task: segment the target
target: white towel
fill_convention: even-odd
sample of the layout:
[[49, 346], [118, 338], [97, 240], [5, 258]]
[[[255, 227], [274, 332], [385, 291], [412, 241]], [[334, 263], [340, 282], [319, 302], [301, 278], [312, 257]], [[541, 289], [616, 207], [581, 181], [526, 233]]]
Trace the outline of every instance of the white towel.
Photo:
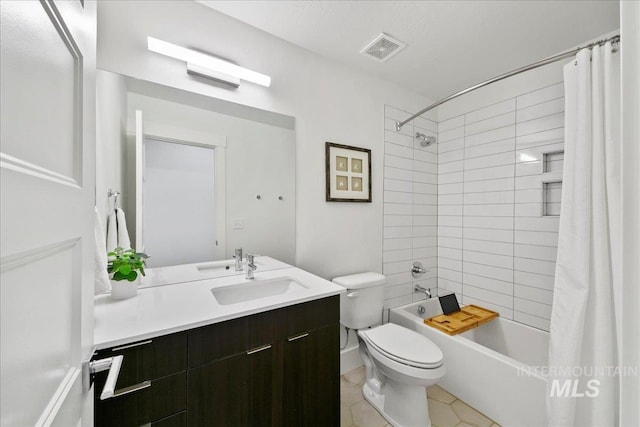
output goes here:
[[108, 216], [107, 221], [106, 246], [107, 252], [111, 252], [115, 250], [118, 246], [118, 233], [117, 226], [116, 211], [111, 211]]
[[124, 249], [130, 249], [131, 247], [130, 239], [127, 227], [126, 222], [125, 214], [123, 210], [119, 208], [116, 209], [117, 228], [117, 232], [118, 246]]
[[94, 232], [95, 248], [95, 266], [94, 289], [94, 295], [110, 291], [111, 286], [107, 271], [107, 256], [105, 238], [99, 211], [95, 208]]

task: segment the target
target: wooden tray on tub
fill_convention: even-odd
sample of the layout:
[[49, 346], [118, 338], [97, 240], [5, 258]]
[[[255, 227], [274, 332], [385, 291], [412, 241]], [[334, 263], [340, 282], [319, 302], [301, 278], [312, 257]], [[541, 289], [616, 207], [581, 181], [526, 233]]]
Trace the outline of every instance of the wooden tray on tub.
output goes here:
[[462, 307], [460, 311], [446, 315], [443, 314], [424, 319], [424, 323], [429, 326], [433, 327], [449, 335], [456, 335], [468, 331], [492, 320], [497, 317], [499, 313], [471, 304]]

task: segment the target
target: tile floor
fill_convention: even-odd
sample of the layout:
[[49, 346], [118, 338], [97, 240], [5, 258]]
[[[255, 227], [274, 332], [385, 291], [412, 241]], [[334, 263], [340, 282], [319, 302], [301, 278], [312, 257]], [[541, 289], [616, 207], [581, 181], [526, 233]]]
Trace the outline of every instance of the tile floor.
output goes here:
[[[437, 385], [427, 388], [427, 392], [430, 415], [433, 427], [500, 427], [490, 419], [466, 404]], [[391, 425], [370, 405], [364, 400], [361, 389], [365, 379], [364, 367], [360, 367], [341, 376], [341, 427], [387, 427]]]

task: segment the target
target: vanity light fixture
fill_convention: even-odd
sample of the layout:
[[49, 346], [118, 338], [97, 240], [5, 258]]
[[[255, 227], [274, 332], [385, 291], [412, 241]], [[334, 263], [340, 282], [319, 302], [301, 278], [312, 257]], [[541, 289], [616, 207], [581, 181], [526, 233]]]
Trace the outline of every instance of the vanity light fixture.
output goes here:
[[263, 86], [269, 87], [272, 79], [268, 76], [239, 66], [224, 60], [202, 53], [151, 37], [147, 37], [148, 43], [148, 50], [167, 56], [187, 62], [187, 72], [216, 80], [220, 80], [235, 86], [239, 86], [240, 80], [248, 81]]

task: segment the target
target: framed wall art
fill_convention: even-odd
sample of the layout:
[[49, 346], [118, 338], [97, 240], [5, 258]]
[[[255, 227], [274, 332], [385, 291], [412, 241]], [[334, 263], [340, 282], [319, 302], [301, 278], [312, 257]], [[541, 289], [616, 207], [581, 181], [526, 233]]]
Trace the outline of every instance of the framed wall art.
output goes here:
[[343, 202], [371, 202], [371, 150], [368, 149], [326, 142], [326, 201]]

